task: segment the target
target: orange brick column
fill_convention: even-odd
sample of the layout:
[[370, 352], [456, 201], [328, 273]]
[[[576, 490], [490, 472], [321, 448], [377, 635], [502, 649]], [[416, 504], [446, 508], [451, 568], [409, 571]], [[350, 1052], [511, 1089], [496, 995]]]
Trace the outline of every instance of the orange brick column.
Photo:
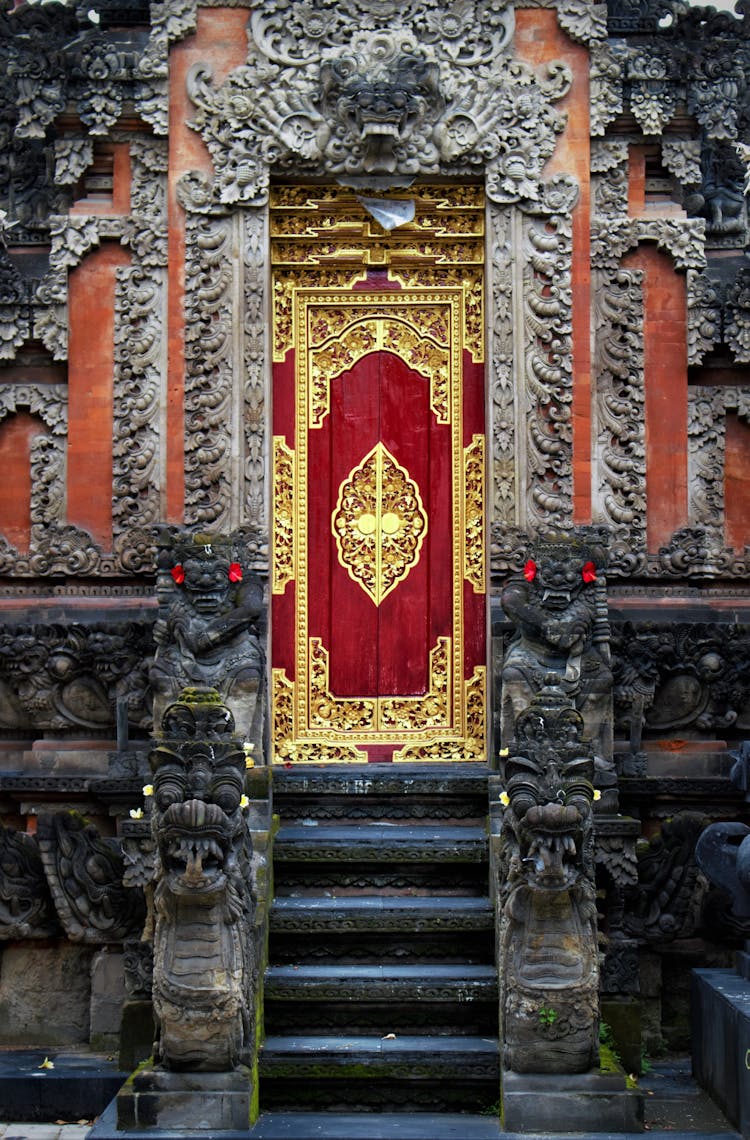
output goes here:
[[536, 68], [551, 61], [562, 60], [570, 67], [573, 77], [571, 91], [558, 105], [567, 115], [567, 125], [545, 170], [545, 178], [557, 173], [570, 173], [579, 186], [579, 199], [573, 212], [572, 325], [573, 396], [572, 404], [573, 458], [573, 521], [578, 524], [590, 522], [592, 513], [591, 468], [592, 394], [590, 328], [591, 318], [589, 56], [586, 48], [571, 41], [559, 27], [554, 10], [522, 9], [516, 11], [515, 45], [518, 57]]
[[68, 362], [69, 415], [67, 479], [67, 521], [87, 531], [106, 549], [111, 549], [112, 531], [112, 466], [115, 274], [117, 266], [128, 265], [130, 254], [116, 243], [107, 243], [89, 255], [69, 276], [69, 300], [70, 328]]
[[672, 260], [652, 245], [644, 245], [623, 260], [624, 266], [641, 270], [644, 274], [644, 340], [647, 536], [648, 550], [654, 552], [667, 543], [676, 529], [686, 525], [688, 520], [687, 432], [688, 412], [687, 369], [687, 304], [685, 275], [675, 271]]
[[187, 94], [186, 82], [188, 71], [195, 63], [202, 62], [211, 65], [214, 85], [220, 85], [228, 73], [245, 62], [247, 49], [246, 28], [250, 13], [245, 9], [212, 8], [198, 10], [196, 34], [176, 44], [170, 55], [168, 214], [168, 376], [166, 460], [167, 470], [166, 521], [178, 523], [184, 520], [184, 466], [185, 290], [185, 214], [177, 199], [177, 183], [185, 172], [196, 170], [212, 176], [213, 169], [210, 157], [199, 135], [186, 125], [196, 111]]

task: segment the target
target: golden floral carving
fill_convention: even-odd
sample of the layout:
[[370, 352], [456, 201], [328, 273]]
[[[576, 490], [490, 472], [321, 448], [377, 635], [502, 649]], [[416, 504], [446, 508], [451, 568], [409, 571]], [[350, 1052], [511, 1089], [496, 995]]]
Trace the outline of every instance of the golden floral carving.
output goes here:
[[410, 731], [444, 726], [450, 723], [451, 707], [450, 638], [438, 638], [438, 642], [430, 654], [430, 673], [429, 692], [424, 696], [414, 697], [380, 698], [379, 726], [383, 729], [388, 728]]
[[484, 436], [475, 434], [470, 445], [464, 449], [464, 506], [465, 516], [464, 539], [464, 576], [471, 583], [475, 593], [480, 594], [485, 593], [485, 523], [484, 510], [485, 488], [485, 459]]
[[418, 562], [428, 523], [418, 486], [382, 443], [378, 443], [349, 474], [340, 486], [337, 504], [331, 520], [340, 563], [347, 571], [351, 579], [358, 584], [377, 606], [406, 577]]
[[273, 758], [275, 763], [362, 763], [367, 761], [367, 752], [342, 742], [330, 742], [313, 739], [296, 738], [294, 730], [294, 707], [295, 685], [287, 679], [284, 669], [272, 669], [272, 732]]
[[486, 737], [485, 718], [486, 696], [486, 666], [476, 667], [471, 678], [464, 683], [464, 732], [432, 740], [428, 743], [410, 744], [393, 753], [393, 762], [486, 762]]
[[295, 461], [294, 452], [288, 448], [282, 437], [273, 437], [273, 538], [272, 593], [277, 594], [283, 593], [288, 583], [296, 577], [296, 567], [294, 533], [295, 484]]
[[309, 664], [310, 697], [309, 712], [309, 722], [311, 728], [340, 732], [363, 731], [373, 730], [376, 724], [377, 706], [377, 699], [352, 698], [336, 698], [329, 692], [329, 676], [328, 655], [320, 638], [312, 637], [310, 641]]

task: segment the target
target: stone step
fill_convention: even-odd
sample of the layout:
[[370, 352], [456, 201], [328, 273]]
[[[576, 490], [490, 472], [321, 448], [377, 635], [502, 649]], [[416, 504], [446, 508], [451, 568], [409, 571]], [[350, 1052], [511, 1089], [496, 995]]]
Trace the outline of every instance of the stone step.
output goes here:
[[494, 930], [490, 928], [482, 930], [423, 930], [417, 933], [404, 928], [385, 931], [369, 930], [362, 931], [353, 926], [347, 929], [338, 929], [333, 933], [322, 930], [306, 930], [302, 938], [292, 930], [272, 933], [270, 944], [270, 961], [279, 965], [320, 964], [415, 964], [432, 965], [440, 963], [455, 964], [465, 963], [486, 964], [494, 959]]
[[485, 829], [471, 826], [399, 825], [368, 822], [355, 826], [282, 825], [274, 841], [274, 861], [281, 863], [289, 862], [322, 863], [375, 862], [379, 863], [412, 862], [433, 864], [486, 862], [488, 858], [488, 837]]
[[487, 897], [444, 896], [394, 897], [383, 895], [367, 895], [352, 897], [276, 897], [270, 909], [270, 927], [272, 934], [283, 932], [324, 932], [349, 934], [353, 932], [392, 931], [415, 933], [447, 931], [480, 931], [493, 929], [494, 916], [492, 905]]
[[414, 821], [473, 822], [482, 824], [487, 814], [487, 782], [489, 770], [482, 764], [465, 764], [421, 765], [418, 770], [391, 764], [375, 765], [348, 765], [333, 769], [304, 767], [289, 769], [278, 767], [273, 770], [274, 797], [276, 809], [285, 823], [304, 820], [355, 822], [362, 820]]
[[343, 861], [322, 863], [288, 862], [276, 864], [274, 884], [277, 895], [282, 896], [363, 894], [388, 893], [448, 895], [453, 896], [486, 896], [488, 892], [488, 872], [486, 864], [448, 862], [435, 864], [424, 862], [349, 862]]
[[368, 1077], [402, 1076], [413, 1080], [435, 1077], [455, 1076], [463, 1072], [476, 1078], [499, 1079], [499, 1061], [498, 1042], [496, 1038], [435, 1036], [335, 1036], [300, 1035], [296, 1036], [267, 1036], [262, 1049], [260, 1063], [260, 1078], [284, 1076], [345, 1076], [359, 1073], [362, 1065], [366, 1066]]
[[386, 1112], [398, 1108], [416, 1111], [452, 1110], [479, 1111], [495, 1106], [499, 1095], [499, 1056], [497, 1039], [470, 1036], [398, 1035], [390, 1034], [381, 1036], [267, 1036], [259, 1066], [262, 1107], [324, 1110], [366, 1112], [378, 1108]]
[[464, 963], [453, 965], [330, 965], [270, 966], [266, 972], [264, 992], [267, 1000], [291, 1002], [340, 1001], [344, 992], [347, 1000], [368, 1002], [381, 1001], [474, 1002], [497, 1001], [497, 973], [493, 966]]
[[265, 1024], [267, 1033], [279, 1034], [343, 1032], [356, 1035], [395, 1032], [402, 1034], [481, 1035], [496, 1036], [498, 1015], [496, 970], [492, 966], [463, 963], [459, 965], [354, 965], [344, 966], [298, 965], [269, 967], [265, 977]]

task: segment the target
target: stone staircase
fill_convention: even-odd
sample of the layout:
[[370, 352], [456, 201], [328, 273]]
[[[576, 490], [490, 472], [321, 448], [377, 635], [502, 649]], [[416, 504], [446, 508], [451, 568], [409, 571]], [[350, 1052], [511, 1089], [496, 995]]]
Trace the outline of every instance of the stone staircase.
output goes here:
[[489, 897], [487, 832], [487, 770], [475, 764], [402, 769], [391, 764], [365, 767], [281, 769], [274, 772], [274, 810], [281, 818], [274, 849], [275, 898], [271, 908], [269, 965], [265, 980], [265, 1040], [260, 1063], [261, 1110], [328, 1113], [409, 1112], [481, 1113], [496, 1107], [499, 1095], [496, 981], [492, 906]]

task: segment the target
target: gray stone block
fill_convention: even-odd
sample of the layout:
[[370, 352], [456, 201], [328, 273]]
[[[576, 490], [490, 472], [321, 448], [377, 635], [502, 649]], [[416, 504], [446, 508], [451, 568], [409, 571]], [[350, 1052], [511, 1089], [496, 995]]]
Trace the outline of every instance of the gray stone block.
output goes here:
[[91, 990], [90, 969], [93, 949], [69, 943], [36, 946], [27, 944], [6, 946], [0, 961], [0, 1045], [27, 1046], [72, 1046], [89, 1042]]
[[694, 1074], [699, 1083], [708, 1091], [728, 1118], [746, 1138], [750, 1137], [750, 983], [733, 971], [717, 969], [693, 970], [692, 1014], [693, 1022], [692, 1040]]
[[123, 1003], [125, 995], [124, 978], [124, 955], [120, 952], [107, 948], [95, 953], [91, 968], [90, 1040], [92, 1048], [101, 1051], [107, 1051], [118, 1048]]

